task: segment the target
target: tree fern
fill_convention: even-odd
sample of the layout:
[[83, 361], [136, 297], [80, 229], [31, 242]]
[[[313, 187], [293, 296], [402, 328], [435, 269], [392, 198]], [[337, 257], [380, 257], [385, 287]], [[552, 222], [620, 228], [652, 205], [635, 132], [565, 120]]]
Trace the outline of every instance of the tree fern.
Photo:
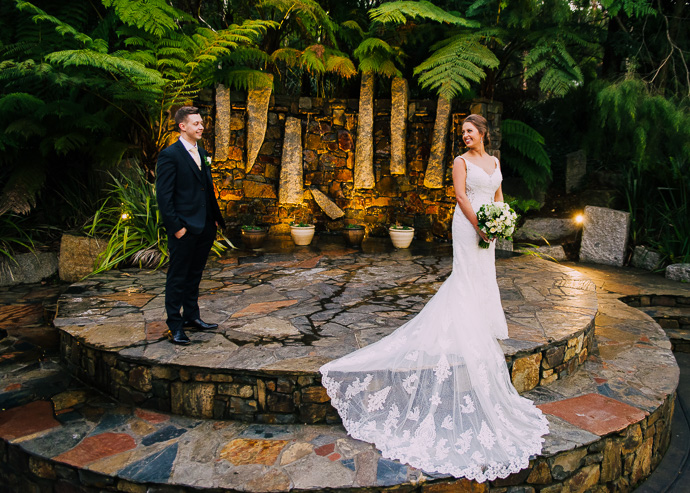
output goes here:
[[545, 140], [535, 129], [520, 121], [507, 119], [502, 122], [501, 129], [504, 161], [522, 177], [531, 192], [540, 189], [544, 189], [551, 177], [551, 161], [545, 149]]
[[419, 77], [419, 83], [423, 87], [435, 90], [440, 97], [450, 100], [469, 88], [471, 82], [480, 82], [486, 75], [483, 68], [496, 68], [499, 62], [495, 55], [485, 46], [481, 44], [479, 36], [468, 34], [459, 34], [432, 47], [434, 53], [422, 63], [414, 69], [414, 74]]
[[527, 80], [541, 73], [540, 88], [542, 92], [559, 96], [563, 96], [572, 88], [583, 83], [583, 74], [579, 67], [566, 48], [562, 40], [555, 38], [541, 38], [524, 59], [525, 72], [523, 77]]

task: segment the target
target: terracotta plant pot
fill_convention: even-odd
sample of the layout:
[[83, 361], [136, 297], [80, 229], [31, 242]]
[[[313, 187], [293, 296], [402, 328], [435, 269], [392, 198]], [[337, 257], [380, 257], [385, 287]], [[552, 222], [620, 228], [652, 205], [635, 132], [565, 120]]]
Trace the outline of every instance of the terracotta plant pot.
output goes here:
[[347, 245], [351, 247], [359, 247], [364, 239], [365, 233], [365, 228], [362, 226], [357, 226], [343, 229], [343, 235], [345, 239]]
[[245, 247], [249, 249], [257, 249], [261, 248], [267, 236], [267, 231], [264, 227], [259, 229], [242, 229], [241, 234], [242, 241]]
[[295, 245], [300, 246], [305, 246], [310, 244], [313, 238], [315, 231], [315, 225], [299, 226], [291, 226], [291, 235]]
[[395, 228], [391, 227], [389, 230], [389, 234], [393, 243], [394, 247], [399, 248], [408, 248], [414, 236], [414, 228], [404, 229]]

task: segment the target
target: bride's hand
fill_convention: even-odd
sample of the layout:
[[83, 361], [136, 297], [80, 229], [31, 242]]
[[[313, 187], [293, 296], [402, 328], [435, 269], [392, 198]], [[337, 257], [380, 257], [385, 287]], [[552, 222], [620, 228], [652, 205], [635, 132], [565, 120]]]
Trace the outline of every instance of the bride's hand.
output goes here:
[[487, 234], [480, 229], [481, 228], [476, 227], [475, 229], [477, 233], [485, 242], [489, 243], [492, 240], [486, 235]]

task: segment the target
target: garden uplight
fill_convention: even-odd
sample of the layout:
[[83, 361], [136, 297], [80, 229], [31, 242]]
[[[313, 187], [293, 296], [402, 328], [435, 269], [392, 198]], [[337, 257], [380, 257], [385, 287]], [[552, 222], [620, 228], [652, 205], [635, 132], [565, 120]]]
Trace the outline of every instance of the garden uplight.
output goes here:
[[125, 221], [129, 219], [130, 219], [130, 215], [126, 212], [124, 212], [121, 214], [121, 218], [124, 222]]
[[575, 223], [579, 225], [582, 225], [584, 222], [584, 215], [582, 214], [577, 214], [574, 218]]

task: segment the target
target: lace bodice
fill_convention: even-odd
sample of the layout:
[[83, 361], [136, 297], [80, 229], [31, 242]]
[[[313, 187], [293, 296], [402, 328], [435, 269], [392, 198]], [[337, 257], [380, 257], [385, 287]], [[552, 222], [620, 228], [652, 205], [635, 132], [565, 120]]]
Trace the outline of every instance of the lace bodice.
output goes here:
[[502, 178], [500, 169], [496, 159], [496, 167], [493, 173], [489, 174], [483, 169], [465, 158], [463, 158], [467, 164], [466, 193], [472, 205], [473, 210], [477, 211], [482, 204], [493, 202], [496, 191], [501, 184]]

